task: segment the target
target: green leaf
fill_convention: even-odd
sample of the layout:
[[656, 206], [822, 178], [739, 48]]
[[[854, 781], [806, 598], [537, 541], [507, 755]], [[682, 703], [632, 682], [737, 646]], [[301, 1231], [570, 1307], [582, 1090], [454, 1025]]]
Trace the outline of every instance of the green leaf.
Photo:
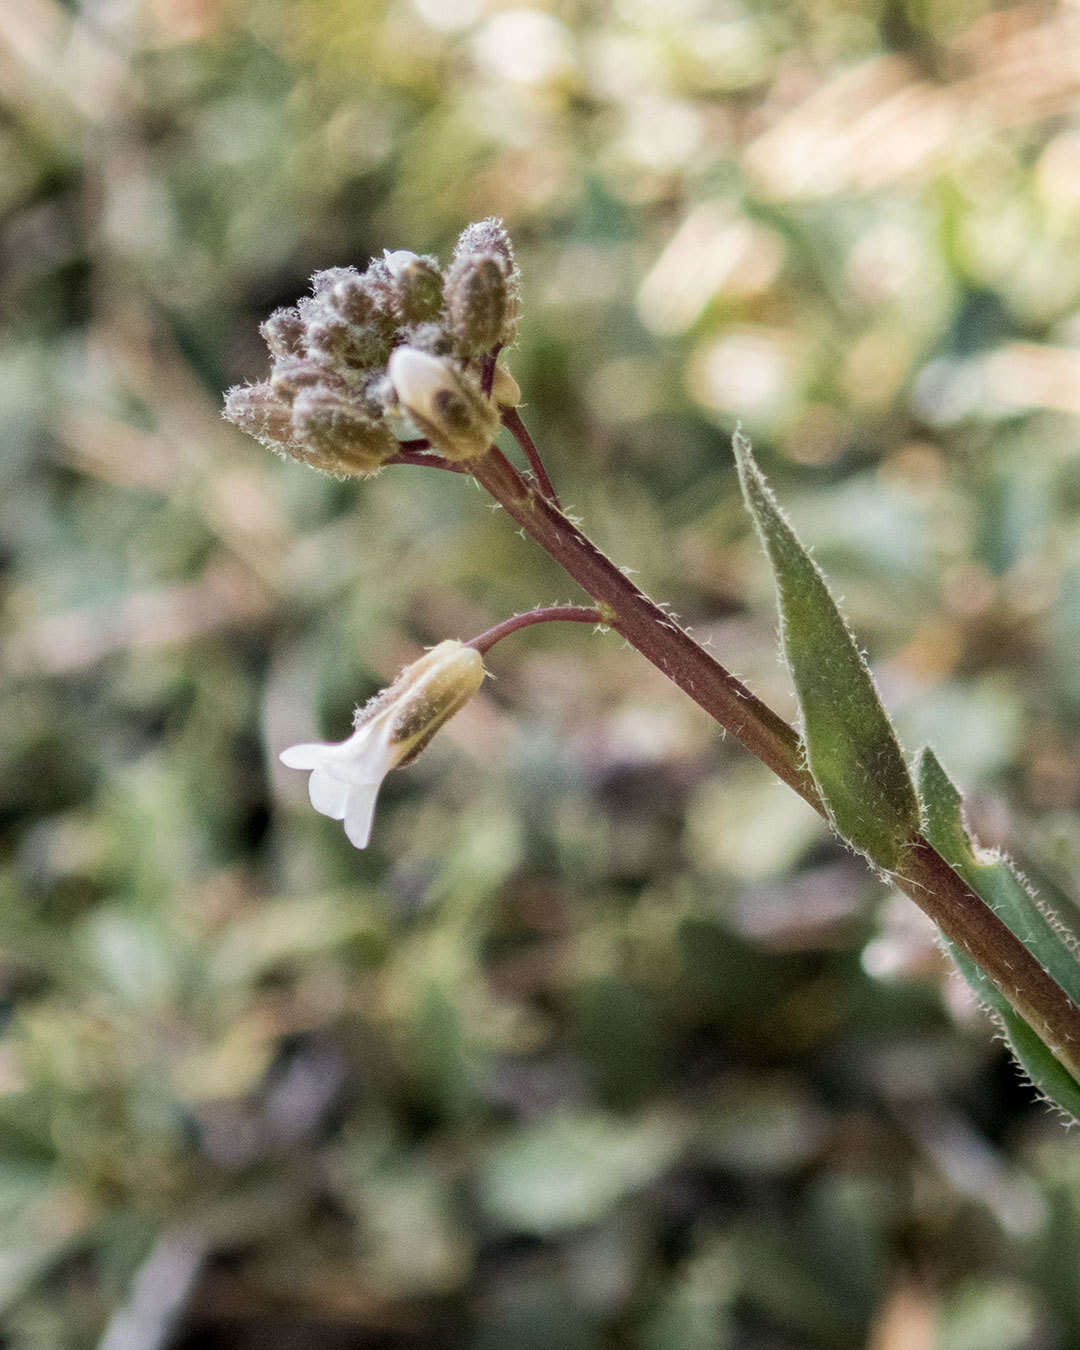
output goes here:
[[0, 1316], [6, 1317], [13, 1305], [75, 1246], [85, 1238], [94, 1216], [73, 1191], [49, 1181], [43, 1168], [35, 1176], [32, 1169], [3, 1169], [0, 1173], [0, 1215], [4, 1223], [0, 1235]]
[[637, 1120], [602, 1113], [566, 1112], [546, 1116], [533, 1127], [513, 1133], [490, 1153], [480, 1179], [480, 1201], [490, 1216], [516, 1231], [547, 1237], [600, 1221], [630, 1194], [651, 1184], [671, 1163], [685, 1145], [685, 1131], [676, 1116], [656, 1112]]
[[613, 976], [599, 976], [581, 981], [571, 998], [578, 1046], [593, 1085], [604, 1104], [614, 1108], [627, 1109], [646, 1099], [662, 1077], [663, 1049], [651, 1004], [632, 984]]
[[[1080, 993], [1080, 965], [1070, 944], [1073, 940], [1056, 919], [1046, 914], [1005, 858], [980, 850], [967, 831], [962, 815], [962, 798], [931, 749], [921, 750], [916, 767], [923, 814], [923, 834], [942, 856], [1026, 946], [1074, 1002]], [[964, 978], [982, 1003], [997, 1015], [1016, 1058], [1038, 1091], [1080, 1121], [1080, 1086], [979, 966], [946, 938], [945, 945]]]
[[782, 647], [798, 693], [808, 765], [834, 827], [854, 847], [884, 869], [896, 866], [902, 846], [919, 832], [919, 812], [915, 791], [900, 747], [878, 695], [869, 668], [828, 589], [824, 577], [787, 522], [752, 455], [750, 443], [737, 431], [733, 442], [742, 490], [770, 560], [778, 591]]
[[1044, 909], [1009, 862], [999, 854], [980, 848], [968, 833], [962, 818], [962, 798], [931, 749], [922, 750], [916, 763], [925, 835], [938, 851], [1024, 945], [1075, 1003], [1080, 1003], [1080, 965], [1075, 954], [1077, 941], [1058, 917]]
[[460, 1124], [468, 1120], [476, 1105], [476, 1071], [458, 1005], [437, 981], [431, 979], [422, 992], [416, 1012], [416, 1029], [419, 1069], [429, 1093], [440, 1112], [449, 1120]]

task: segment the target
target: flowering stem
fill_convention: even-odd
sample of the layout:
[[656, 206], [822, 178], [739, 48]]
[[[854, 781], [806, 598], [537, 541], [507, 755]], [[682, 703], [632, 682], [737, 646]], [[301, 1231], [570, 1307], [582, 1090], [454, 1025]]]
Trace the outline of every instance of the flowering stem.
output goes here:
[[503, 423], [512, 434], [528, 460], [543, 493], [561, 511], [561, 506], [558, 496], [542, 462], [539, 452], [520, 415], [516, 408], [507, 408], [503, 414]]
[[[523, 478], [495, 447], [470, 466], [475, 477], [519, 525], [598, 602], [604, 620], [822, 815], [827, 813], [804, 760], [800, 735], [698, 644], [666, 612], [647, 597], [578, 528], [546, 493]], [[1015, 936], [921, 835], [916, 834], [903, 849], [899, 866], [888, 876], [936, 923], [943, 933], [976, 961], [1071, 1073], [1080, 1078], [1080, 1010]]]
[[482, 654], [486, 654], [495, 644], [510, 634], [530, 625], [546, 622], [565, 621], [599, 624], [605, 623], [604, 615], [598, 608], [577, 606], [552, 606], [537, 609], [513, 616], [488, 630], [463, 645], [474, 648]]
[[678, 626], [667, 613], [642, 593], [542, 492], [528, 483], [494, 447], [484, 458], [471, 462], [474, 476], [508, 512], [605, 609], [606, 621], [811, 804], [820, 809], [820, 797], [809, 773], [801, 764], [799, 739], [795, 731]]

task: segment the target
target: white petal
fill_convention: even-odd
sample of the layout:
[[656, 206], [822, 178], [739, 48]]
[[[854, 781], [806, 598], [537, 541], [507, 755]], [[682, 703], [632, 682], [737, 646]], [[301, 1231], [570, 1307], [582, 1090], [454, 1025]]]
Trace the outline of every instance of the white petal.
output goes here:
[[376, 802], [381, 782], [372, 784], [354, 784], [349, 787], [344, 817], [345, 831], [351, 843], [358, 849], [366, 848], [370, 839]]
[[407, 250], [398, 250], [392, 251], [384, 250], [384, 261], [391, 273], [395, 278], [401, 275], [411, 263], [417, 260], [417, 256], [414, 252]]
[[303, 743], [288, 748], [281, 752], [279, 756], [280, 761], [288, 767], [299, 769], [314, 769], [327, 760], [327, 752], [338, 747], [325, 743]]
[[309, 781], [309, 797], [315, 810], [335, 820], [344, 819], [350, 787], [348, 782], [335, 776], [321, 765], [311, 773]]
[[333, 773], [352, 784], [359, 785], [378, 786], [386, 775], [397, 763], [404, 751], [391, 743], [393, 733], [395, 709], [391, 707], [385, 710], [372, 721], [362, 726], [340, 747], [342, 754], [333, 767]]
[[404, 345], [393, 349], [388, 364], [388, 375], [402, 405], [422, 417], [429, 416], [435, 397], [445, 390], [454, 390], [457, 381], [447, 365], [442, 359], [418, 349]]

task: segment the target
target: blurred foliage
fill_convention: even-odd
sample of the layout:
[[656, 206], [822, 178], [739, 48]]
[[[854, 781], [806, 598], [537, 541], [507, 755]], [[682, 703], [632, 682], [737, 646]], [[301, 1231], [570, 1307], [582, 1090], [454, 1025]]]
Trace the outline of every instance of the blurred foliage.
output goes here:
[[1080, 72], [1080, 16], [1071, 4], [845, 0], [537, 0], [18, 0], [0, 7], [0, 582], [4, 634], [0, 660], [0, 1340], [6, 1350], [345, 1347], [1002, 1350], [1080, 1345], [1080, 1172], [1075, 1143], [1022, 1087], [917, 915], [831, 842], [813, 816], [620, 642], [575, 628], [528, 631], [491, 655], [494, 680], [417, 765], [387, 782], [370, 852], [358, 855], [275, 760], [282, 745], [346, 731], [350, 710], [428, 643], [477, 632], [515, 610], [569, 598], [569, 583], [462, 482], [399, 467], [358, 489], [275, 460], [219, 420], [220, 390], [264, 370], [257, 322], [304, 291], [310, 272], [396, 247], [444, 253], [468, 219], [505, 216], [526, 278], [526, 320], [511, 361], [557, 484], [597, 538], [777, 708], [793, 708], [776, 656], [771, 584], [739, 500], [727, 438], [736, 418], [846, 604], [910, 750], [929, 738], [970, 799], [977, 834], [1005, 846], [1053, 905], [1080, 894]]

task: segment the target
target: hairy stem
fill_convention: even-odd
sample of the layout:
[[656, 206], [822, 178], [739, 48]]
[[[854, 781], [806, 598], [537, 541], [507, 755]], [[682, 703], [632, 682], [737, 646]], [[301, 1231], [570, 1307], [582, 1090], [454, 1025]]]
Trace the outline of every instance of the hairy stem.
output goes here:
[[495, 449], [471, 465], [475, 477], [523, 528], [607, 611], [607, 622], [812, 805], [821, 810], [819, 794], [801, 759], [800, 741], [796, 732], [687, 634], [665, 612], [634, 585], [550, 500], [524, 480], [499, 451]]
[[516, 408], [510, 408], [503, 411], [503, 423], [511, 433], [526, 457], [543, 493], [557, 508], [561, 510], [561, 504], [553, 485], [542, 461], [539, 451]]
[[482, 363], [481, 382], [482, 391], [486, 398], [491, 396], [494, 380], [495, 370], [498, 356], [504, 344], [499, 342], [484, 356]]
[[1080, 1010], [1025, 946], [923, 836], [919, 836], [906, 848], [900, 866], [889, 878], [931, 918], [946, 936], [964, 950], [986, 973], [1067, 1070], [1080, 1082]]
[[[799, 733], [728, 671], [628, 579], [542, 491], [525, 480], [495, 447], [470, 466], [475, 477], [535, 541], [541, 545], [601, 606], [604, 620], [822, 815], [827, 813], [804, 761]], [[1080, 1010], [998, 917], [921, 836], [914, 837], [904, 850], [900, 865], [889, 878], [925, 911], [941, 930], [977, 962], [1068, 1070], [1080, 1079]]]
[[600, 624], [605, 623], [604, 615], [598, 608], [578, 606], [552, 606], [532, 610], [514, 616], [496, 625], [463, 645], [474, 648], [483, 655], [505, 637], [525, 627], [544, 622], [567, 621]]

